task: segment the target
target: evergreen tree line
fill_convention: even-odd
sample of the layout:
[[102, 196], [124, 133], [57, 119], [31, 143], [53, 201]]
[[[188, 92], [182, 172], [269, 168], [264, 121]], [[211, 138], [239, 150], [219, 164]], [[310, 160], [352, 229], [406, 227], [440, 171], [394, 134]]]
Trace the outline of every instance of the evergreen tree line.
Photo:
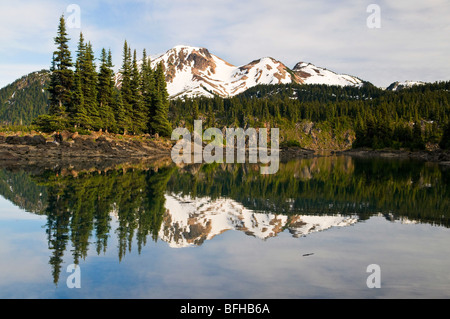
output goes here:
[[244, 127], [262, 127], [269, 124], [273, 127], [294, 127], [297, 122], [310, 121], [318, 123], [328, 122], [331, 128], [351, 129], [356, 132], [355, 146], [362, 147], [381, 148], [385, 147], [422, 149], [427, 142], [445, 145], [444, 138], [448, 139], [450, 133], [443, 134], [450, 117], [450, 82], [438, 82], [413, 87], [399, 91], [389, 91], [378, 88], [367, 82], [361, 87], [344, 87], [324, 85], [304, 85], [296, 84], [274, 85], [260, 85], [249, 89], [240, 95], [229, 98], [216, 97], [212, 98], [203, 97], [171, 101], [169, 116], [173, 126], [191, 125], [193, 118], [204, 118], [204, 126], [215, 127], [229, 126]]
[[139, 67], [135, 50], [133, 52], [125, 40], [123, 51], [123, 62], [119, 77], [119, 88], [117, 88], [110, 50], [102, 49], [98, 69], [95, 60], [92, 44], [86, 41], [80, 32], [75, 62], [73, 62], [69, 48], [64, 16], [61, 16], [57, 36], [54, 40], [57, 48], [53, 55], [49, 87], [49, 114], [38, 117], [34, 122], [44, 130], [49, 131], [68, 129], [101, 130], [116, 133], [126, 133], [139, 134], [148, 133], [153, 134], [157, 133], [162, 136], [170, 136], [171, 128], [168, 119], [168, 112], [169, 104], [164, 72], [164, 68], [161, 62], [154, 70], [144, 48], [143, 53], [143, 62]]

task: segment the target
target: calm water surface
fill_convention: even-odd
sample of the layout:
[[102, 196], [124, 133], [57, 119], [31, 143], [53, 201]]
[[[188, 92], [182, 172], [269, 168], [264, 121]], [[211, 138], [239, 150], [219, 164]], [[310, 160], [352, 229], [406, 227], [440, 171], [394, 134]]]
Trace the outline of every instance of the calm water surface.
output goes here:
[[[180, 168], [170, 166], [152, 167], [117, 167], [107, 170], [80, 170], [56, 168], [49, 170], [0, 169], [0, 298], [335, 298], [450, 298], [450, 292], [450, 169], [438, 165], [407, 160], [369, 159], [354, 159], [347, 157], [320, 157], [281, 164], [279, 173], [263, 177], [256, 166], [234, 165], [203, 165]], [[379, 266], [381, 288], [368, 289], [367, 280], [371, 274], [366, 268], [374, 263]], [[80, 288], [68, 288], [67, 281], [73, 280], [71, 264], [78, 264]]]

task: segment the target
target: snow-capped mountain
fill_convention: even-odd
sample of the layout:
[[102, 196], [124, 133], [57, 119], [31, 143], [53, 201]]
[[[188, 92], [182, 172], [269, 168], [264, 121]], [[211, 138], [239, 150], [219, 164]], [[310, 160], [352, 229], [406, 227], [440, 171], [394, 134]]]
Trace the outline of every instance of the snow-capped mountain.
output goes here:
[[302, 81], [299, 83], [310, 84], [325, 84], [329, 85], [350, 86], [358, 86], [362, 84], [362, 80], [356, 77], [348, 75], [342, 74], [338, 74], [334, 72], [314, 65], [310, 63], [298, 62], [292, 70]]
[[401, 90], [406, 88], [410, 88], [417, 85], [422, 85], [426, 84], [425, 82], [417, 81], [405, 81], [401, 82], [397, 81], [388, 86], [386, 89], [386, 90], [395, 91]]
[[348, 226], [357, 222], [356, 218], [344, 216], [331, 216], [283, 215], [258, 213], [246, 208], [241, 204], [233, 200], [224, 198], [213, 200], [209, 198], [199, 198], [181, 197], [174, 195], [166, 195], [166, 211], [159, 234], [159, 238], [168, 243], [170, 247], [176, 248], [201, 245], [205, 240], [209, 240], [228, 230], [234, 230], [241, 231], [248, 235], [265, 240], [276, 236], [286, 229], [292, 236], [297, 237], [339, 226]]
[[359, 85], [363, 82], [356, 77], [340, 74], [303, 62], [299, 63], [291, 70], [283, 63], [270, 57], [261, 58], [241, 66], [235, 66], [212, 54], [205, 48], [186, 46], [177, 46], [156, 57], [151, 57], [153, 68], [159, 63], [163, 62], [165, 70], [168, 91], [171, 98], [186, 96], [190, 97], [199, 95], [211, 97], [215, 94], [224, 97], [234, 96], [258, 84], [274, 84], [295, 83], [341, 85]]

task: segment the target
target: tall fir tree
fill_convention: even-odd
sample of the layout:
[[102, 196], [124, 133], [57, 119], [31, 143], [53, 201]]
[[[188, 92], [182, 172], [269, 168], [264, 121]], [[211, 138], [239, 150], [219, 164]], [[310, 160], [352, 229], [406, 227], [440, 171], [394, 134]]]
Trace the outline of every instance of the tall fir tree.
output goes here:
[[87, 42], [85, 49], [85, 56], [83, 68], [82, 70], [83, 74], [82, 78], [83, 82], [83, 89], [85, 106], [87, 114], [90, 119], [92, 123], [92, 128], [99, 131], [103, 126], [99, 111], [97, 94], [98, 96], [97, 87], [97, 75], [94, 55], [91, 43]]
[[54, 39], [57, 49], [53, 54], [52, 65], [50, 71], [51, 71], [50, 82], [48, 90], [50, 94], [49, 101], [49, 114], [58, 117], [66, 117], [66, 111], [70, 106], [71, 96], [71, 92], [73, 85], [73, 70], [71, 69], [73, 65], [71, 55], [68, 44], [69, 40], [66, 30], [64, 15], [61, 16], [57, 35]]
[[137, 63], [137, 59], [136, 50], [134, 50], [133, 55], [130, 86], [131, 86], [131, 96], [129, 97], [132, 108], [131, 118], [133, 123], [132, 128], [133, 133], [138, 134], [145, 133], [148, 120], [147, 122], [147, 115], [144, 109], [144, 105], [141, 93], [141, 75]]
[[155, 88], [153, 102], [153, 106], [155, 113], [151, 121], [151, 127], [152, 133], [156, 133], [161, 136], [168, 137], [171, 135], [171, 126], [169, 120], [168, 121], [169, 102], [168, 98], [169, 96], [167, 91], [163, 65], [161, 61], [157, 67], [154, 75], [155, 77]]
[[103, 47], [101, 54], [101, 61], [100, 68], [98, 76], [98, 96], [99, 114], [101, 121], [103, 124], [102, 128], [108, 131], [114, 131], [116, 127], [115, 119], [112, 107], [113, 103], [113, 79], [114, 73], [112, 69], [112, 63], [110, 54], [110, 50], [108, 55]]
[[121, 72], [122, 76], [121, 83], [120, 95], [122, 102], [123, 111], [124, 117], [122, 122], [123, 126], [124, 133], [132, 130], [131, 126], [132, 122], [131, 120], [132, 108], [132, 103], [131, 98], [132, 94], [131, 85], [131, 53], [130, 49], [126, 40], [125, 39], [123, 50], [123, 60]]
[[[111, 106], [114, 116], [114, 124], [115, 122], [114, 132], [119, 133], [123, 133], [126, 126], [126, 120], [123, 102], [120, 90], [116, 88], [115, 84], [114, 73], [110, 84], [112, 92], [112, 97]], [[109, 49], [108, 54], [108, 64], [112, 70], [113, 67], [111, 51]]]
[[115, 128], [115, 132], [118, 133], [126, 133], [126, 129], [128, 126], [128, 121], [125, 112], [121, 91], [117, 89], [114, 89], [113, 94], [113, 102], [112, 107], [114, 114], [116, 127]]
[[79, 118], [84, 119], [79, 125], [87, 129], [97, 129], [101, 128], [101, 120], [99, 114], [97, 96], [97, 78], [96, 67], [94, 63], [94, 56], [91, 44], [86, 42], [82, 33], [80, 35], [77, 50], [76, 68], [75, 73], [78, 81], [77, 88], [78, 91], [77, 96], [77, 100], [82, 101], [83, 105], [72, 105], [72, 112], [82, 112], [80, 115], [73, 114], [73, 118]]
[[81, 80], [80, 70], [78, 61], [76, 61], [76, 67], [74, 77], [74, 87], [72, 95], [71, 105], [69, 114], [71, 123], [74, 127], [78, 127], [91, 128], [91, 123], [86, 111], [84, 100], [83, 88]]
[[153, 71], [151, 65], [151, 61], [147, 54], [146, 50], [144, 48], [143, 53], [143, 60], [141, 72], [141, 83], [142, 97], [147, 120], [146, 127], [146, 132], [150, 132], [151, 121], [155, 114], [153, 106], [153, 100], [155, 88], [155, 81]]
[[72, 99], [70, 104], [69, 113], [70, 120], [72, 125], [76, 127], [83, 127], [89, 129], [91, 128], [91, 122], [87, 114], [84, 100], [83, 69], [85, 54], [85, 47], [84, 38], [82, 33], [80, 33], [77, 51], [77, 56], [75, 64], [74, 81], [74, 85], [72, 93]]

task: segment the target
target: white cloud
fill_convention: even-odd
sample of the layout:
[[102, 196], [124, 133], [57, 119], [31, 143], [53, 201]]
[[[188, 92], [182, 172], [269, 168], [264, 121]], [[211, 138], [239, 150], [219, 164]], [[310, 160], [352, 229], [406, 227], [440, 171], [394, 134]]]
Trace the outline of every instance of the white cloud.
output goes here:
[[450, 11], [449, 5], [443, 1], [426, 2], [412, 1], [380, 2], [382, 28], [373, 30], [367, 27], [366, 22], [368, 15], [366, 8], [373, 1], [367, 1], [358, 3], [347, 1], [337, 4], [330, 1], [279, 1], [213, 2], [197, 0], [193, 2], [177, 1], [165, 6], [149, 17], [163, 27], [164, 42], [168, 47], [176, 44], [183, 43], [207, 47], [214, 53], [234, 64], [244, 64], [254, 59], [264, 56], [271, 56], [282, 61], [291, 67], [299, 61], [311, 62], [335, 71], [352, 74], [373, 82], [378, 85], [387, 85], [393, 81], [405, 78], [430, 81], [444, 79], [450, 68], [446, 53], [450, 51], [450, 46], [448, 42], [449, 28], [447, 21]]
[[19, 2], [2, 2], [0, 13], [0, 31], [1, 37], [0, 52], [4, 52], [10, 50], [22, 50], [36, 52], [48, 52], [54, 35], [52, 32], [57, 24], [59, 16], [62, 14], [60, 7], [49, 1], [21, 1]]
[[[102, 47], [111, 48], [116, 68], [120, 66], [123, 42], [125, 38], [140, 54], [144, 47], [152, 54], [166, 51], [174, 45], [183, 44], [206, 47], [213, 53], [236, 65], [240, 65], [264, 56], [271, 56], [291, 67], [299, 61], [311, 62], [335, 71], [356, 75], [377, 85], [387, 85], [396, 80], [449, 80], [450, 62], [447, 56], [450, 51], [448, 15], [450, 17], [450, 4], [447, 0], [419, 1], [377, 1], [381, 9], [381, 29], [368, 29], [366, 23], [367, 16], [366, 7], [375, 1], [369, 0], [356, 2], [347, 0], [338, 3], [328, 0], [309, 1], [289, 0], [231, 1], [220, 0], [214, 1], [198, 0], [146, 1], [142, 0], [128, 1], [120, 0], [113, 3], [102, 1], [79, 1], [82, 15], [82, 31], [98, 52]], [[0, 5], [0, 32], [2, 39], [0, 46], [0, 60], [5, 64], [19, 63], [6, 58], [11, 50], [25, 59], [22, 63], [27, 64], [27, 54], [47, 52], [50, 60], [58, 19], [68, 5], [51, 0], [44, 0], [38, 4], [28, 1]], [[72, 41], [76, 43], [79, 30], [70, 30]]]
[[37, 71], [44, 69], [49, 69], [49, 65], [44, 63], [42, 64], [0, 64], [0, 88], [4, 87], [25, 75]]

